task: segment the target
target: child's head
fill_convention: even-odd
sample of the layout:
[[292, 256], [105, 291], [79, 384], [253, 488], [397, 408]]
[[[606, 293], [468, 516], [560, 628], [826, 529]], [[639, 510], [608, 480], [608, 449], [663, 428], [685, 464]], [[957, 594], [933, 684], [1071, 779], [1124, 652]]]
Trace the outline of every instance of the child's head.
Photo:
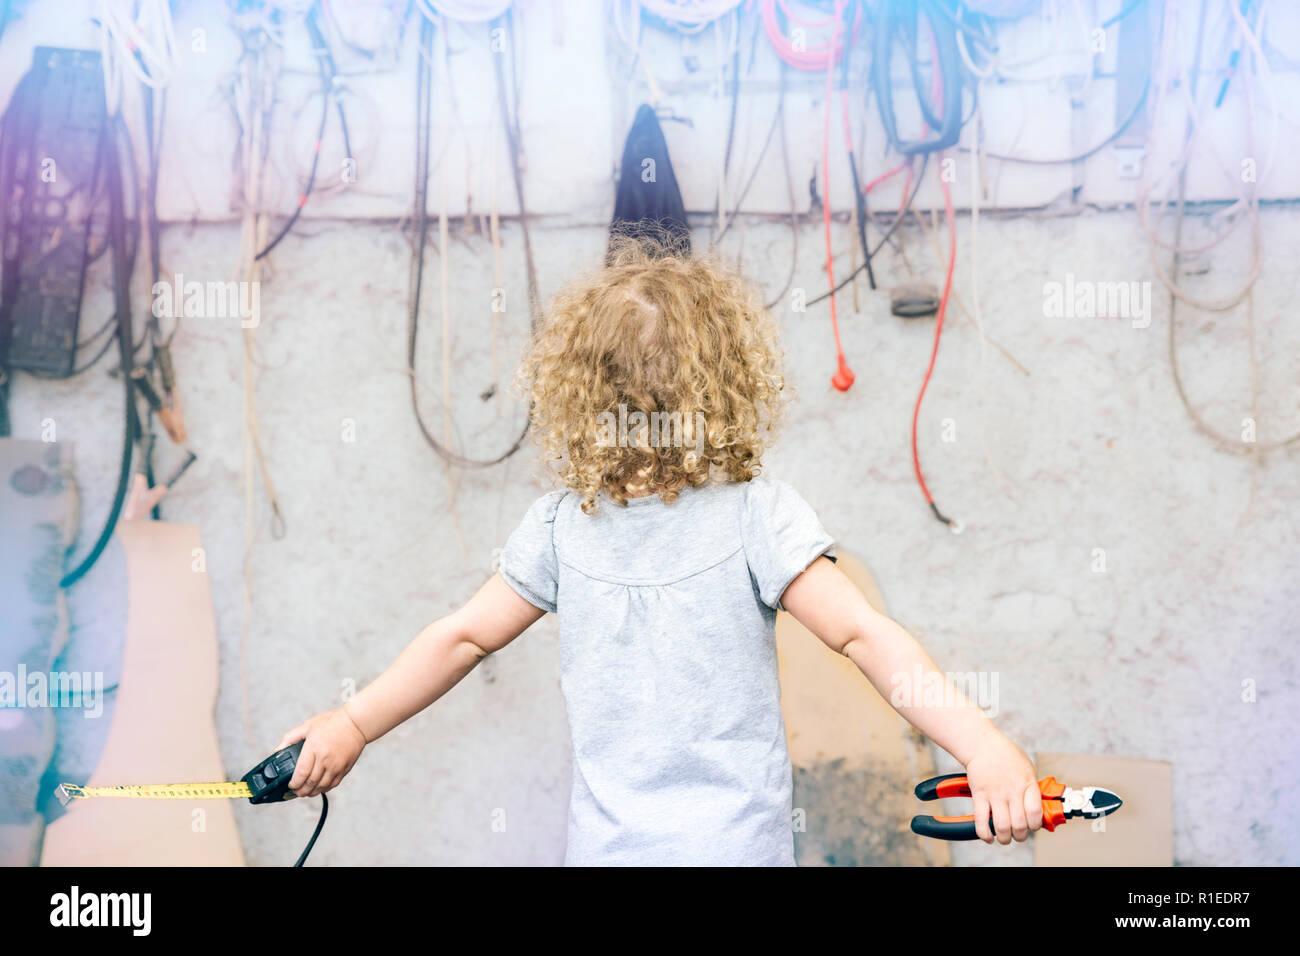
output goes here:
[[670, 503], [681, 488], [713, 481], [747, 481], [758, 473], [764, 438], [779, 421], [783, 384], [780, 353], [772, 324], [753, 287], [723, 265], [683, 255], [670, 247], [657, 246], [643, 238], [615, 241], [606, 268], [560, 293], [533, 339], [521, 370], [521, 383], [531, 400], [534, 433], [567, 487], [582, 495], [584, 511], [591, 512], [600, 491], [622, 504], [629, 495], [659, 494]]

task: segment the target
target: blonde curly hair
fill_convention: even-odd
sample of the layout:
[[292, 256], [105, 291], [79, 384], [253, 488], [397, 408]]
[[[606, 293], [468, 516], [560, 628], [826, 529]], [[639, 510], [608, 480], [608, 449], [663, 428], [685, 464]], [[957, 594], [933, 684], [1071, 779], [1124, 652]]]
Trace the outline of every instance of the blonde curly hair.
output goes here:
[[547, 461], [567, 487], [581, 495], [583, 512], [593, 513], [601, 491], [621, 506], [631, 497], [655, 494], [672, 504], [681, 488], [715, 482], [744, 482], [758, 475], [765, 440], [774, 434], [783, 413], [782, 355], [773, 323], [752, 286], [721, 261], [692, 257], [681, 246], [642, 235], [617, 237], [611, 244], [604, 269], [562, 290], [533, 336], [520, 369], [518, 384], [530, 401], [532, 429]]

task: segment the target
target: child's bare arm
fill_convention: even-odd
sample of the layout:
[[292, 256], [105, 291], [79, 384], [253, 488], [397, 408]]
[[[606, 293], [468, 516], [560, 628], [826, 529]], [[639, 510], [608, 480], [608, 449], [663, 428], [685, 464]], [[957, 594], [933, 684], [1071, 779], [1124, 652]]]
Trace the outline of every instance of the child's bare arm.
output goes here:
[[342, 707], [318, 715], [284, 735], [279, 746], [305, 740], [290, 787], [300, 796], [311, 796], [334, 788], [352, 767], [366, 743], [372, 742], [439, 699], [489, 654], [505, 646], [545, 613], [519, 596], [497, 573], [462, 608], [424, 628], [380, 677]]
[[[911, 680], [919, 668], [923, 682], [897, 710], [914, 726], [954, 756], [966, 767], [974, 801], [977, 834], [987, 843], [995, 837], [988, 824], [991, 815], [998, 842], [1026, 839], [1029, 831], [1041, 827], [1041, 799], [1032, 763], [987, 717], [939, 672], [926, 652], [900, 625], [875, 610], [852, 582], [827, 558], [819, 558], [788, 586], [782, 597], [782, 605], [831, 649], [850, 658], [887, 701], [891, 700], [895, 674]], [[922, 688], [941, 681], [947, 690], [941, 706], [926, 706]]]

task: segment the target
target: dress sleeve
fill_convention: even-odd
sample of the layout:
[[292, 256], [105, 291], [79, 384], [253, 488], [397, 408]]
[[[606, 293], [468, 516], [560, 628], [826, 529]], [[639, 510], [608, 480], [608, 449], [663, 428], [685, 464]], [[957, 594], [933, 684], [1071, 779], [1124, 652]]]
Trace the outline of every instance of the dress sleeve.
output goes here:
[[553, 530], [556, 514], [563, 492], [553, 492], [538, 499], [529, 509], [518, 526], [510, 536], [501, 555], [498, 569], [506, 583], [528, 602], [547, 612], [555, 612], [557, 608], [558, 566], [553, 537]]
[[748, 483], [742, 528], [745, 555], [760, 599], [771, 608], [782, 609], [780, 599], [787, 586], [817, 558], [824, 554], [834, 560], [834, 541], [822, 526], [811, 506], [789, 485], [776, 480], [757, 478]]

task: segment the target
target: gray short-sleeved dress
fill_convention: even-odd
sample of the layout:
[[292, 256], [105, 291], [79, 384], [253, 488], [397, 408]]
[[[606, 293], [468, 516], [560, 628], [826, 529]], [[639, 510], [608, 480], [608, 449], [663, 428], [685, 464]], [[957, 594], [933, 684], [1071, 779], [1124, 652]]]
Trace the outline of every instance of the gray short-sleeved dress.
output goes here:
[[561, 683], [571, 730], [574, 761], [566, 859], [568, 865], [792, 865], [791, 772], [781, 708], [774, 634], [776, 611], [786, 586], [822, 553], [833, 557], [833, 542], [801, 495], [782, 482], [759, 477], [749, 482], [685, 489], [671, 506], [656, 497], [631, 500], [626, 508], [602, 499], [595, 515], [584, 515], [577, 495], [556, 491], [537, 500], [507, 542], [499, 564], [502, 576], [517, 593], [539, 608], [558, 613], [561, 640]]

